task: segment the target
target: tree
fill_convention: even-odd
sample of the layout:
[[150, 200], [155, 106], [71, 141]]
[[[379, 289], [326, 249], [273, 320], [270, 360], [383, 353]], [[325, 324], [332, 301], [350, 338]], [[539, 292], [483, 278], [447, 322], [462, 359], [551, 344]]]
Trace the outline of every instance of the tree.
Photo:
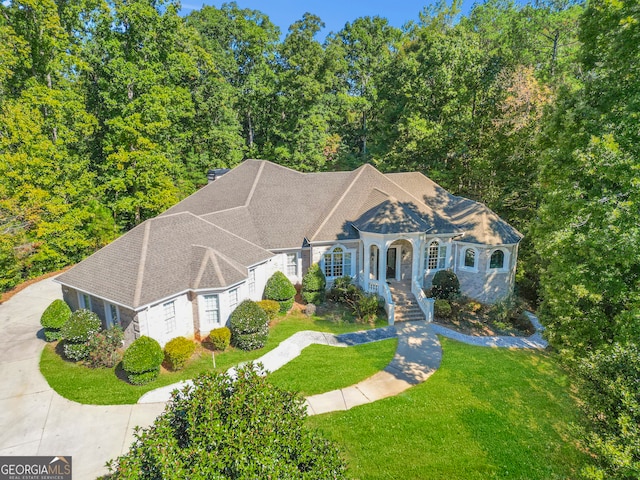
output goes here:
[[237, 370], [234, 377], [228, 374], [207, 373], [195, 378], [192, 385], [174, 392], [165, 410], [149, 428], [136, 433], [136, 439], [128, 453], [108, 464], [113, 479], [192, 478], [274, 478], [331, 479], [345, 478], [345, 466], [335, 446], [305, 426], [306, 409], [302, 398], [269, 384], [260, 369], [249, 364]]

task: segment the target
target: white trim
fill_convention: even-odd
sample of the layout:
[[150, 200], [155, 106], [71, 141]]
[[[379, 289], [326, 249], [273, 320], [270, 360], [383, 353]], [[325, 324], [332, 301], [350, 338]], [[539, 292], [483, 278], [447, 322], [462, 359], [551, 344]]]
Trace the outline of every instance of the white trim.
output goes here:
[[[318, 263], [324, 274], [327, 279], [334, 279], [343, 276], [347, 276], [354, 277], [355, 273], [357, 249], [350, 249], [340, 243], [334, 245], [320, 253], [320, 259]], [[341, 248], [343, 257], [342, 262], [342, 275], [335, 276], [326, 274], [325, 255], [331, 255], [333, 260], [334, 253], [337, 248]], [[345, 268], [345, 264], [346, 254], [348, 254], [350, 259], [349, 271], [347, 272]]]
[[[487, 267], [487, 271], [492, 272], [504, 273], [510, 271], [510, 255], [511, 257], [510, 251], [506, 248], [498, 247], [500, 248], [495, 248], [488, 250]], [[503, 263], [502, 267], [494, 268], [491, 267], [491, 258], [495, 252], [497, 252], [500, 251], [503, 253]]]
[[[472, 272], [478, 272], [479, 259], [480, 255], [478, 250], [476, 247], [468, 246], [464, 246], [460, 249], [459, 262], [459, 269], [463, 271]], [[466, 253], [469, 251], [473, 252], [474, 256], [474, 266], [466, 266]]]
[[[423, 269], [427, 274], [436, 272], [440, 270], [445, 270], [450, 268], [450, 249], [451, 243], [443, 241], [440, 237], [436, 237], [434, 238], [430, 238], [425, 240], [424, 249], [424, 256]], [[434, 268], [429, 268], [429, 263], [430, 259], [429, 250], [433, 242], [438, 242], [438, 257], [437, 255], [438, 264], [441, 257], [440, 249], [444, 248], [444, 265], [441, 267], [437, 266]]]
[[[92, 309], [91, 295], [87, 292], [83, 292], [77, 291], [78, 304], [80, 309], [86, 309], [91, 311]], [[88, 300], [88, 305], [87, 305], [85, 300], [85, 296], [86, 296], [86, 300]]]
[[[103, 301], [104, 306], [105, 314], [106, 327], [109, 328], [115, 325], [121, 325], [121, 320], [120, 313], [118, 305], [105, 301]], [[112, 305], [116, 310], [116, 317], [114, 320], [111, 310]]]

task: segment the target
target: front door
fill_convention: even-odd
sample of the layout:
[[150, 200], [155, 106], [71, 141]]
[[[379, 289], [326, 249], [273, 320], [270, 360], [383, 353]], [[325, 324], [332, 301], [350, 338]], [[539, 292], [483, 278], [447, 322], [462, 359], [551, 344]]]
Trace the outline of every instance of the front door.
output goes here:
[[387, 264], [386, 279], [391, 279], [396, 280], [396, 272], [397, 252], [396, 248], [391, 247], [387, 251]]

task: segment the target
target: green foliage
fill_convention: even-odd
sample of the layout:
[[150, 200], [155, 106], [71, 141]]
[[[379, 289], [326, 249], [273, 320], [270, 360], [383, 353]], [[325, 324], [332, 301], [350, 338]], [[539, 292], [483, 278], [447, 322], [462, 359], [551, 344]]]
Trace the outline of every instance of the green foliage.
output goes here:
[[431, 293], [434, 298], [441, 299], [448, 299], [452, 296], [460, 293], [460, 284], [456, 274], [451, 270], [438, 270], [434, 276], [432, 282]]
[[380, 299], [376, 294], [370, 293], [366, 293], [359, 289], [358, 290], [351, 300], [347, 300], [346, 303], [350, 306], [357, 321], [362, 322], [367, 322], [373, 325], [375, 322], [380, 305]]
[[164, 413], [157, 418], [152, 426], [137, 433], [129, 452], [108, 464], [113, 479], [173, 477], [188, 478], [293, 478], [334, 479], [345, 478], [345, 466], [336, 447], [318, 434], [305, 426], [306, 410], [302, 398], [273, 386], [266, 380], [259, 369], [250, 364], [237, 370], [237, 376], [234, 380], [227, 374], [204, 374], [194, 379], [194, 384], [174, 393]]
[[115, 326], [97, 333], [90, 338], [88, 342], [88, 354], [85, 363], [92, 368], [111, 368], [120, 362], [122, 355], [122, 349], [124, 337], [124, 333], [119, 326]]
[[442, 318], [446, 319], [451, 317], [452, 313], [452, 307], [448, 300], [444, 299], [436, 299], [434, 303], [434, 315], [438, 318]]
[[351, 301], [357, 300], [359, 288], [353, 284], [352, 278], [349, 276], [342, 276], [344, 277], [339, 277], [334, 280], [329, 293], [329, 298], [334, 301], [345, 304]]
[[195, 350], [195, 346], [194, 342], [184, 337], [176, 337], [168, 342], [165, 346], [164, 351], [164, 359], [170, 369], [176, 371], [182, 369], [193, 354]]
[[230, 344], [231, 336], [231, 332], [229, 328], [225, 327], [215, 329], [211, 330], [208, 337], [208, 341], [212, 346], [216, 350], [220, 351], [224, 351]]
[[638, 383], [640, 376], [640, 350], [636, 344], [621, 344], [617, 343], [592, 353], [580, 361], [578, 367], [579, 389], [580, 395], [583, 400], [582, 407], [589, 421], [589, 425], [583, 432], [585, 445], [598, 457], [598, 465], [585, 468], [584, 474], [587, 478], [596, 479], [608, 478], [613, 479], [624, 479], [637, 478], [640, 473], [640, 390]]
[[139, 385], [152, 381], [158, 376], [164, 356], [162, 349], [157, 341], [147, 336], [142, 336], [131, 343], [123, 355], [122, 366], [125, 371], [130, 382]]
[[61, 338], [61, 334], [60, 330], [69, 319], [71, 315], [71, 311], [68, 305], [61, 299], [56, 299], [46, 308], [41, 317], [40, 322], [43, 327], [46, 340], [51, 341], [59, 340]]
[[244, 350], [252, 350], [262, 348], [265, 344], [267, 340], [269, 332], [268, 324], [269, 320], [266, 313], [256, 302], [249, 300], [245, 300], [233, 311], [230, 317], [231, 343], [234, 347]]
[[65, 355], [68, 359], [76, 361], [83, 360], [89, 355], [89, 348], [88, 343], [92, 337], [100, 331], [101, 327], [101, 322], [98, 316], [94, 312], [84, 309], [79, 309], [72, 313], [69, 319], [60, 330], [61, 338], [64, 340], [63, 347]]
[[292, 307], [296, 293], [296, 290], [294, 286], [284, 273], [277, 271], [268, 279], [265, 287], [264, 294], [265, 299], [277, 301], [280, 305], [280, 312], [283, 313], [287, 312]]
[[302, 282], [302, 297], [307, 303], [320, 304], [324, 299], [326, 284], [326, 279], [324, 273], [318, 264], [314, 263], [309, 268], [303, 277]]
[[267, 313], [267, 315], [270, 321], [274, 319], [280, 310], [280, 305], [277, 301], [271, 300], [261, 300], [256, 303]]

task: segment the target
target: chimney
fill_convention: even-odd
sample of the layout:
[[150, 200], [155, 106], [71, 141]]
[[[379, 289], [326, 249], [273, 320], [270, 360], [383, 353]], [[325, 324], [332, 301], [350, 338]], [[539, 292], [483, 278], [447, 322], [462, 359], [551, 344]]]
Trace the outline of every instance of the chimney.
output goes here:
[[231, 170], [227, 168], [218, 168], [216, 169], [212, 169], [208, 170], [207, 175], [208, 184], [209, 183], [211, 183], [229, 171]]

